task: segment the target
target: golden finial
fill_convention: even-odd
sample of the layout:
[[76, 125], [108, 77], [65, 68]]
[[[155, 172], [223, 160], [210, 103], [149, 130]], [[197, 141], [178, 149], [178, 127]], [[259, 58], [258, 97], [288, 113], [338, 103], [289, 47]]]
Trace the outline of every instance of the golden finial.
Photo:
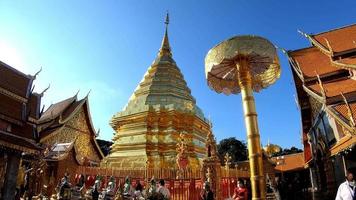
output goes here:
[[165, 32], [162, 42], [159, 52], [159, 56], [163, 56], [165, 55], [172, 56], [168, 38], [168, 31], [169, 17], [169, 13], [167, 12], [165, 20]]
[[168, 26], [169, 22], [169, 15], [168, 10], [166, 16], [165, 20], [166, 28]]

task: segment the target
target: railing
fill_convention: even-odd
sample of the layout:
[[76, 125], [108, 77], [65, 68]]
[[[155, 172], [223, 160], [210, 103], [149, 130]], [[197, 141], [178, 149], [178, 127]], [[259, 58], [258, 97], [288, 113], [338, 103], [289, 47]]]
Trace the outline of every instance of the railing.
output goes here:
[[[184, 170], [182, 174], [179, 174], [177, 169], [123, 169], [113, 168], [91, 167], [84, 167], [82, 166], [77, 168], [76, 174], [84, 174], [86, 177], [91, 176], [93, 178], [97, 176], [101, 176], [102, 183], [101, 186], [102, 188], [106, 186], [111, 176], [115, 180], [117, 188], [123, 185], [127, 176], [131, 178], [134, 187], [137, 180], [147, 189], [149, 181], [153, 177], [156, 179], [164, 179], [167, 187], [170, 191], [173, 200], [191, 200], [200, 199], [200, 194], [203, 187], [202, 177], [203, 173], [199, 168], [195, 170], [191, 169]], [[236, 187], [236, 181], [240, 178], [245, 180], [249, 179], [249, 173], [247, 170], [235, 169], [226, 169], [225, 167], [221, 167], [218, 171], [219, 176], [218, 178], [220, 186], [220, 191], [215, 191], [219, 197], [217, 199], [224, 199], [233, 195], [234, 188]]]

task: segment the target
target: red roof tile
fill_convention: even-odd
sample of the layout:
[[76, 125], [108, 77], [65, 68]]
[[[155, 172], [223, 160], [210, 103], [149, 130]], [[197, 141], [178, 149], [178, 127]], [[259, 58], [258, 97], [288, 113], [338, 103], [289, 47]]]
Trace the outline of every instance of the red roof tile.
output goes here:
[[327, 47], [327, 44], [325, 39], [327, 39], [334, 52], [340, 52], [356, 48], [354, 41], [356, 41], [356, 24], [336, 29], [321, 33], [313, 35], [312, 36], [312, 37], [324, 46]]
[[[345, 94], [349, 93], [354, 92], [356, 91], [356, 81], [352, 79], [343, 79], [345, 80], [336, 81], [322, 84], [324, 89], [326, 93], [326, 97], [332, 97], [339, 96], [341, 93]], [[310, 88], [315, 92], [320, 95], [321, 95], [321, 89], [318, 83], [308, 86]]]
[[306, 78], [316, 77], [316, 73], [320, 74], [321, 75], [338, 71], [342, 71], [342, 69], [336, 67], [331, 64], [330, 59], [329, 57], [324, 54], [318, 49], [315, 47], [312, 47], [308, 48], [298, 50], [289, 52], [289, 56], [295, 60], [299, 65], [304, 76]]
[[[346, 104], [342, 103], [344, 104], [339, 104], [332, 107], [338, 112], [338, 113], [348, 121], [350, 120], [348, 113], [348, 109]], [[356, 102], [351, 102], [353, 103], [349, 103], [350, 109], [351, 107], [351, 113], [352, 111], [354, 121], [356, 122]]]
[[270, 158], [275, 162], [276, 162], [276, 166], [275, 169], [281, 171], [290, 171], [302, 169], [304, 168], [304, 159], [303, 152], [301, 153], [291, 154], [282, 156], [274, 157]]

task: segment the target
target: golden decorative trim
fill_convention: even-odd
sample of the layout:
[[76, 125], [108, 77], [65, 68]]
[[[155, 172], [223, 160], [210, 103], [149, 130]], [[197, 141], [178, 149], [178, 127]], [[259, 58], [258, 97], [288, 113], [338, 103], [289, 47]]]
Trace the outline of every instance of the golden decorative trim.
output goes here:
[[356, 64], [347, 64], [340, 62], [336, 60], [334, 60], [330, 58], [332, 64], [333, 64], [341, 68], [349, 70], [350, 68], [352, 69], [356, 69]]

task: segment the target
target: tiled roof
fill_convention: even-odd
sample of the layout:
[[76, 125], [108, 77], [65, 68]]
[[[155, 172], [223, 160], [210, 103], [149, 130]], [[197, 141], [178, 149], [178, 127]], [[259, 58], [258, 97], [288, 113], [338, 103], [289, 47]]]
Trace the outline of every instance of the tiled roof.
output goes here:
[[347, 135], [339, 140], [330, 150], [331, 156], [333, 156], [355, 145], [356, 143], [356, 138], [355, 136]]
[[78, 107], [79, 106], [80, 106], [87, 100], [85, 99], [81, 99], [83, 100], [76, 101], [66, 108], [62, 113], [62, 119], [64, 120], [68, 118]]
[[55, 104], [52, 104], [43, 114], [39, 120], [40, 123], [53, 119], [57, 117], [69, 106], [76, 100], [76, 96], [74, 96], [59, 102]]
[[332, 65], [328, 56], [324, 54], [318, 49], [315, 47], [309, 47], [311, 48], [307, 48], [289, 52], [289, 56], [292, 58], [298, 63], [301, 70], [305, 78], [316, 77], [317, 74], [321, 76], [322, 75], [338, 71], [342, 71], [343, 70]]
[[[354, 92], [356, 91], [356, 81], [352, 79], [345, 79], [343, 80], [330, 82], [328, 83], [322, 83], [323, 87], [325, 91], [326, 95], [327, 98], [332, 97], [338, 96], [342, 93], [345, 94], [349, 93]], [[321, 89], [318, 83], [308, 86], [310, 88], [315, 92], [320, 95], [321, 95]]]
[[275, 169], [281, 171], [290, 171], [299, 170], [304, 168], [304, 159], [303, 152], [301, 153], [292, 154], [276, 157], [272, 157], [271, 159], [276, 162], [276, 166]]
[[327, 47], [326, 39], [328, 40], [331, 47], [334, 52], [340, 52], [352, 49], [355, 49], [356, 47], [354, 42], [356, 41], [356, 24], [336, 29], [321, 33], [313, 35], [312, 36], [312, 37], [325, 47]]
[[24, 74], [15, 69], [0, 61], [0, 87], [1, 87], [20, 96], [24, 98], [26, 98], [32, 84], [32, 80], [30, 76]]
[[[350, 57], [344, 58], [340, 60], [337, 60], [338, 62], [346, 64], [356, 65], [356, 56], [354, 56]], [[356, 43], [355, 46], [356, 48]]]
[[51, 148], [51, 149], [48, 154], [46, 158], [46, 159], [59, 160], [60, 160], [66, 157], [68, 153], [73, 147], [74, 142], [69, 142], [71, 143], [64, 143], [54, 144]]
[[[350, 119], [349, 115], [348, 114], [348, 108], [346, 104], [342, 103], [343, 104], [340, 104], [333, 106], [334, 110], [338, 112], [338, 114], [342, 116], [345, 120], [349, 121]], [[356, 123], [356, 102], [351, 102], [353, 103], [348, 103], [350, 107], [353, 117], [353, 118]]]

